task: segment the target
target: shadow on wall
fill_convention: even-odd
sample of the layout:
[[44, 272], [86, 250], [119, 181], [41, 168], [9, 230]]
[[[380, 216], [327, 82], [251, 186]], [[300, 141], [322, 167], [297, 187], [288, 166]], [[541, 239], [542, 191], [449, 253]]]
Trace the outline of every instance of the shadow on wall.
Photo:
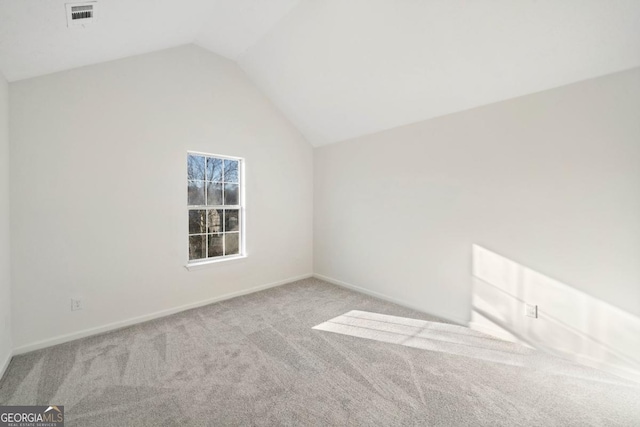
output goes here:
[[[479, 246], [473, 244], [473, 287], [471, 328], [502, 338], [526, 343], [583, 364], [614, 373], [628, 379], [640, 381], [640, 319], [615, 307]], [[525, 316], [527, 305], [537, 306], [537, 318]]]

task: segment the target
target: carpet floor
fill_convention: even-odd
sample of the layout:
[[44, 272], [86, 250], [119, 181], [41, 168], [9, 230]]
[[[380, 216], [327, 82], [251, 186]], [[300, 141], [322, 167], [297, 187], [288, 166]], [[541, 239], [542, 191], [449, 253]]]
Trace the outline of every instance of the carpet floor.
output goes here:
[[313, 279], [308, 279], [195, 309], [142, 324], [14, 357], [0, 385], [0, 405], [65, 405], [66, 426], [380, 425], [390, 426], [640, 426], [640, 385], [596, 370], [580, 366], [513, 343], [502, 341], [424, 314]]

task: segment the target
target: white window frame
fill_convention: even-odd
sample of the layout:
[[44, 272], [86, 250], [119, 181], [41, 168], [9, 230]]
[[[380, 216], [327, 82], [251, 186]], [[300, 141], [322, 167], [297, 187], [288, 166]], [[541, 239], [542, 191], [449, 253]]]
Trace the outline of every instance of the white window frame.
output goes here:
[[[201, 156], [225, 160], [232, 160], [238, 162], [238, 205], [207, 205], [207, 196], [205, 188], [205, 198], [204, 205], [189, 205], [188, 194], [186, 198], [187, 200], [186, 221], [185, 219], [187, 241], [186, 268], [190, 270], [209, 265], [227, 261], [243, 259], [247, 258], [246, 249], [246, 208], [245, 185], [245, 158], [194, 151], [187, 151], [186, 161], [185, 164], [188, 164], [190, 155]], [[239, 254], [226, 255], [209, 258], [205, 258], [194, 260], [189, 260], [189, 236], [196, 235], [189, 232], [189, 212], [192, 210], [212, 210], [216, 209], [238, 209], [240, 218], [239, 223]], [[184, 173], [189, 184], [188, 173]], [[197, 233], [204, 235], [208, 233]], [[223, 245], [225, 240], [223, 237]]]

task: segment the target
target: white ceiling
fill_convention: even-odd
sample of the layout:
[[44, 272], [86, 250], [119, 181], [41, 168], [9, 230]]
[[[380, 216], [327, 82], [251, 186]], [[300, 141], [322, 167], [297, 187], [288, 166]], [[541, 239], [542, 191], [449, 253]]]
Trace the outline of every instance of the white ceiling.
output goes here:
[[640, 66], [640, 0], [209, 0], [99, 0], [99, 22], [84, 30], [66, 28], [65, 0], [0, 0], [0, 71], [13, 81], [192, 42], [238, 62], [256, 83], [315, 146], [330, 143], [634, 67]]
[[199, 45], [223, 56], [236, 60], [251, 46], [259, 40], [286, 14], [300, 1], [298, 0], [216, 0], [214, 8], [205, 21], [197, 35], [195, 42]]
[[313, 0], [303, 1], [240, 59], [243, 68], [315, 146], [330, 143], [543, 90], [640, 65], [640, 0]]
[[195, 42], [221, 55], [235, 59], [265, 34], [299, 0], [98, 0], [97, 23], [84, 29], [67, 29], [65, 3], [76, 3], [80, 0], [0, 0], [0, 69], [9, 81], [14, 81], [68, 69]]

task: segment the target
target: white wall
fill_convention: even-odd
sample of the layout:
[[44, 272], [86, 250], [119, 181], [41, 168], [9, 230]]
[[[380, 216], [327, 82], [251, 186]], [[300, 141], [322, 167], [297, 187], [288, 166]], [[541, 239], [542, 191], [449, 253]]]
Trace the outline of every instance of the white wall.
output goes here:
[[460, 321], [469, 321], [471, 292], [471, 246], [476, 243], [636, 316], [640, 315], [640, 101], [640, 69], [636, 69], [591, 80], [315, 149], [314, 272], [403, 301], [426, 311]]
[[[20, 352], [57, 341], [50, 339], [89, 329], [312, 273], [312, 148], [251, 83], [234, 63], [191, 45], [13, 83], [10, 88], [13, 303], [14, 344]], [[246, 161], [247, 229], [247, 259], [220, 263], [195, 271], [187, 271], [186, 150], [243, 157]], [[70, 297], [83, 297], [84, 310], [70, 312]]]
[[8, 84], [0, 73], [0, 378], [11, 354], [12, 346], [11, 336], [10, 271], [9, 200], [9, 108], [9, 97]]

